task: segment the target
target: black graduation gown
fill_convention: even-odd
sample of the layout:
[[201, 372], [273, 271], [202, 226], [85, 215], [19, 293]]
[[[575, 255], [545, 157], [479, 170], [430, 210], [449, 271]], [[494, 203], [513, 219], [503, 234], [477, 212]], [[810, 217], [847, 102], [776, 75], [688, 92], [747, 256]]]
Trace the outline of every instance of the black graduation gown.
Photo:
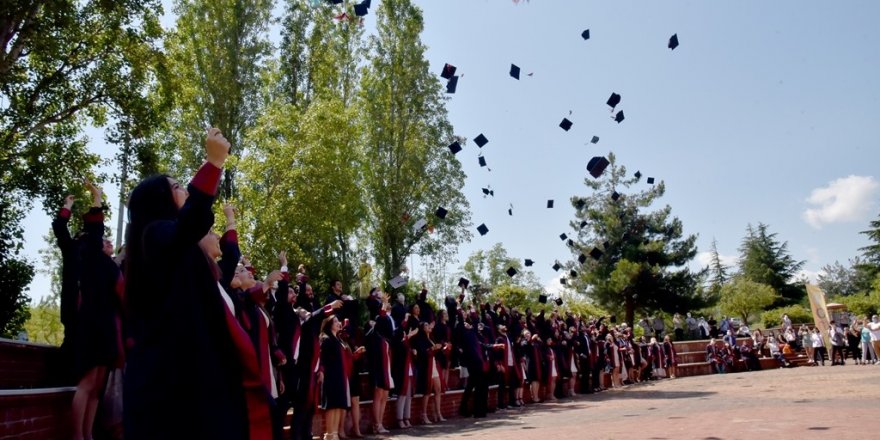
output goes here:
[[390, 390], [394, 386], [391, 374], [392, 352], [390, 341], [393, 335], [391, 317], [384, 313], [375, 318], [375, 326], [367, 331], [366, 340], [367, 369], [369, 374], [371, 386], [385, 390]]
[[350, 365], [350, 360], [345, 357], [350, 356], [337, 338], [323, 334], [321, 338], [320, 348], [321, 370], [324, 376], [321, 391], [321, 409], [349, 409], [351, 396], [349, 377], [351, 373], [347, 366]]

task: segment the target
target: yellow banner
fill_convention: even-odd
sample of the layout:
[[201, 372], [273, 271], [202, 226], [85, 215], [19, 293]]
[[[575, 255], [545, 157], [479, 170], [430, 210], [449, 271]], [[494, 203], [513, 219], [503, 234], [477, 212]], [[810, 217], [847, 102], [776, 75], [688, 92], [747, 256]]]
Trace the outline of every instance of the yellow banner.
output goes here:
[[824, 341], [827, 337], [830, 326], [830, 316], [827, 309], [825, 299], [825, 294], [818, 286], [810, 284], [806, 284], [806, 288], [810, 303], [815, 325], [820, 331]]

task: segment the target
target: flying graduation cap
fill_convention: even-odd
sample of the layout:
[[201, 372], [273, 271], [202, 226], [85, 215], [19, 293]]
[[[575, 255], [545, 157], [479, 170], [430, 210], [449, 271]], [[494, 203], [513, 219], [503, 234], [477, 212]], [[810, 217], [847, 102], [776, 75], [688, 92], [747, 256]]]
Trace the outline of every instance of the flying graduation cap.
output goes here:
[[439, 206], [435, 212], [435, 214], [440, 220], [445, 219], [446, 216], [448, 212], [445, 208]]
[[517, 65], [511, 64], [510, 73], [509, 71], [510, 76], [518, 80], [520, 79], [520, 69]]
[[590, 31], [588, 28], [581, 33], [581, 36], [584, 40], [588, 40], [590, 37]]
[[566, 118], [564, 118], [559, 125], [563, 130], [568, 131], [569, 131], [573, 124], [571, 121]]
[[486, 145], [489, 141], [481, 132], [475, 139], [474, 137], [474, 141], [477, 145], [477, 146], [481, 148]]
[[548, 296], [542, 293], [543, 294], [539, 294], [538, 302], [542, 304], [546, 304], [548, 300]]
[[552, 199], [547, 201], [547, 208], [550, 209], [554, 207], [554, 201]]
[[595, 178], [599, 178], [602, 174], [610, 162], [606, 158], [602, 156], [595, 156], [588, 162], [587, 169], [591, 175]]
[[563, 304], [563, 299], [558, 297], [555, 300], [555, 304], [558, 306], [562, 306]]
[[370, 0], [365, 0], [358, 4], [355, 4], [354, 9], [356, 16], [361, 17], [362, 17], [368, 14], [368, 9], [370, 5]]
[[633, 175], [637, 178], [635, 179], [640, 179], [642, 175], [640, 171], [638, 171]]
[[606, 103], [608, 105], [612, 108], [612, 110], [620, 103], [621, 99], [621, 95], [620, 95], [616, 93], [612, 93]]
[[571, 278], [577, 278], [578, 274], [574, 269], [570, 270], [570, 274]]
[[647, 183], [650, 184], [654, 184], [655, 179], [653, 178], [655, 177], [648, 177], [647, 179]]
[[488, 227], [484, 224], [481, 224], [481, 225], [477, 227], [477, 230], [480, 234], [482, 236], [486, 235], [489, 231]]
[[510, 278], [514, 276], [518, 273], [516, 269], [513, 267], [509, 267], [506, 272]]
[[468, 279], [461, 277], [463, 278], [460, 278], [458, 283], [458, 287], [465, 288], [467, 288], [470, 282]]
[[555, 271], [559, 272], [558, 271], [561, 267], [561, 266], [557, 260], [552, 267], [554, 270]]
[[446, 63], [444, 66], [443, 71], [442, 69], [441, 77], [448, 80], [455, 76], [455, 71], [456, 73], [457, 68], [453, 65]]
[[458, 141], [454, 141], [453, 143], [448, 146], [449, 149], [452, 153], [454, 155], [461, 151], [462, 151], [462, 147]]
[[590, 256], [596, 260], [600, 259], [604, 253], [600, 250], [598, 248], [594, 247], [590, 252]]
[[578, 260], [580, 264], [584, 264], [587, 258], [587, 256], [582, 253], [581, 253], [578, 258]]
[[567, 235], [565, 233], [561, 233], [563, 234], [559, 234], [561, 235], [559, 236], [562, 241], [564, 241], [568, 239]]
[[487, 165], [487, 163], [484, 157], [479, 155], [478, 160], [480, 167], [486, 167]]
[[614, 117], [614, 119], [618, 124], [621, 123], [625, 118], [624, 113], [621, 109]]
[[678, 39], [677, 34], [673, 34], [669, 39], [668, 46], [669, 49], [674, 50], [677, 46], [678, 48], [679, 43]]
[[593, 144], [597, 144], [599, 142], [600, 138], [597, 136], [592, 136], [591, 143]]
[[575, 203], [575, 205], [576, 209], [580, 210], [584, 208], [586, 205], [586, 200], [582, 199], [578, 199]]
[[620, 194], [615, 191], [614, 191], [611, 196], [611, 199], [615, 201], [616, 201], [620, 198]]
[[529, 259], [525, 259], [524, 261], [524, 265], [527, 267], [529, 267], [533, 266], [534, 262], [533, 260]]
[[511, 203], [508, 210], [509, 215], [512, 216], [513, 214], [513, 207]]
[[460, 76], [452, 76], [454, 77], [450, 78], [448, 82], [447, 81], [446, 92], [449, 94], [454, 94], [456, 90], [459, 77]]
[[485, 197], [491, 195], [493, 198], [494, 196], [494, 191], [490, 188], [482, 188], [482, 191]]

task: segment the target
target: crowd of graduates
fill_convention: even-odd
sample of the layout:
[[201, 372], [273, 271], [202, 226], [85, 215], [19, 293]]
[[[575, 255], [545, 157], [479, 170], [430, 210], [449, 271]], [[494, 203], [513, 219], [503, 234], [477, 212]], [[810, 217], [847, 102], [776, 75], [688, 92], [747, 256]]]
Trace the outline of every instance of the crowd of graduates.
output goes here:
[[360, 376], [367, 375], [372, 392], [370, 431], [381, 434], [389, 432], [382, 423], [388, 400], [395, 397], [396, 428], [444, 421], [441, 410], [451, 368], [460, 368], [460, 384], [465, 388], [459, 411], [464, 416], [486, 417], [489, 384], [498, 384], [498, 409], [603, 390], [601, 375], [610, 375], [612, 387], [675, 374], [675, 349], [668, 338], [635, 337], [631, 328], [557, 310], [521, 311], [464, 294], [448, 296], [436, 311], [424, 288], [412, 305], [375, 287], [364, 297], [349, 296], [340, 280], [334, 280], [327, 295], [316, 295], [304, 265], [292, 272], [282, 251], [277, 268], [269, 268], [261, 281], [240, 250], [233, 206], [224, 206], [225, 222], [222, 234], [214, 232], [213, 204], [230, 145], [217, 129], [209, 129], [206, 144], [207, 160], [186, 187], [164, 174], [145, 179], [131, 192], [125, 249], [114, 256], [112, 245], [104, 239], [102, 189], [86, 182], [93, 198], [81, 233], [71, 236], [68, 226], [76, 199], [68, 196], [53, 225], [62, 257], [62, 320], [65, 326], [64, 348], [78, 382], [73, 404], [74, 440], [92, 439], [95, 417], [110, 371], [124, 371], [121, 402], [125, 439], [183, 438], [280, 439], [291, 407], [290, 438], [310, 439], [316, 409], [323, 410], [325, 438], [361, 437]]

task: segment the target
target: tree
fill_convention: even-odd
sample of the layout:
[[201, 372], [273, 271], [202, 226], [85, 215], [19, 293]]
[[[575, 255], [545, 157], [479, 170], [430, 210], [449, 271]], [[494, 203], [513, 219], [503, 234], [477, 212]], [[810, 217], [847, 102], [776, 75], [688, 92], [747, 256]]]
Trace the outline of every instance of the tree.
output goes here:
[[735, 278], [732, 282], [725, 285], [721, 288], [721, 292], [720, 305], [723, 312], [732, 316], [739, 316], [742, 320], [743, 324], [748, 325], [751, 316], [759, 312], [764, 310], [778, 300], [779, 296], [770, 286], [740, 278]]
[[748, 280], [768, 285], [781, 295], [773, 307], [796, 304], [804, 298], [806, 294], [804, 287], [791, 283], [803, 265], [804, 261], [797, 261], [789, 255], [787, 242], [780, 243], [776, 233], [769, 233], [767, 224], [759, 223], [755, 228], [750, 223], [747, 227], [747, 233], [740, 246], [741, 257], [739, 263], [739, 275]]
[[720, 289], [729, 280], [728, 269], [721, 261], [717, 248], [717, 241], [713, 238], [710, 249], [710, 257], [709, 270], [711, 282], [713, 289]]
[[[671, 209], [668, 205], [656, 211], [648, 212], [648, 208], [665, 193], [665, 186], [662, 182], [645, 190], [629, 193], [624, 191], [640, 181], [640, 177], [628, 177], [624, 166], [618, 166], [614, 154], [609, 152], [608, 159], [610, 163], [602, 179], [597, 180], [585, 179], [585, 185], [594, 192], [585, 198], [575, 197], [570, 200], [576, 211], [576, 220], [571, 223], [577, 234], [577, 240], [571, 248], [575, 260], [566, 264], [567, 268], [577, 270], [581, 276], [568, 282], [579, 291], [588, 291], [599, 305], [611, 311], [623, 310], [628, 323], [633, 322], [636, 311], [660, 310], [674, 312], [704, 307], [709, 299], [697, 294], [697, 277], [684, 266], [696, 256], [695, 235], [684, 236], [681, 220], [671, 216]], [[594, 249], [603, 254], [597, 259], [589, 257]], [[582, 265], [578, 260], [582, 254], [587, 258]], [[616, 193], [620, 196], [616, 200], [611, 196]]]
[[29, 316], [27, 292], [27, 287], [30, 283], [34, 274], [33, 266], [19, 255], [21, 247], [22, 230], [20, 226], [20, 211], [11, 209], [12, 203], [8, 194], [0, 194], [0, 337], [13, 338], [21, 331]]
[[[381, 2], [376, 14], [376, 35], [370, 38], [370, 51], [361, 82], [359, 99], [365, 132], [364, 181], [370, 222], [369, 239], [372, 252], [386, 279], [395, 276], [413, 251], [427, 257], [456, 245], [471, 236], [465, 228], [469, 223], [468, 203], [461, 191], [460, 183], [465, 177], [460, 164], [445, 148], [452, 139], [452, 126], [448, 123], [441, 83], [430, 71], [424, 55], [426, 48], [419, 38], [424, 26], [421, 11], [408, 0], [390, 0]], [[434, 226], [434, 233], [427, 234], [413, 226], [421, 219], [427, 220], [429, 230]], [[443, 207], [449, 212], [444, 220], [434, 217], [437, 207]]]
[[[471, 254], [461, 268], [464, 277], [470, 280], [472, 285], [478, 285], [492, 291], [505, 286], [516, 286], [532, 293], [535, 301], [541, 289], [541, 283], [532, 271], [524, 268], [521, 260], [509, 256], [506, 250], [501, 243], [496, 243], [489, 251], [478, 250]], [[507, 273], [509, 268], [514, 268], [518, 273], [512, 277]]]
[[64, 338], [64, 331], [63, 326], [60, 320], [60, 310], [59, 305], [51, 300], [52, 299], [47, 297], [42, 299], [39, 303], [30, 307], [30, 317], [24, 325], [24, 328], [27, 332], [30, 341], [53, 345], [60, 346]]
[[817, 282], [819, 287], [829, 296], [848, 296], [857, 293], [857, 280], [858, 274], [852, 263], [849, 267], [844, 266], [836, 260], [833, 264], [828, 264], [822, 267]]
[[[173, 173], [180, 176], [191, 175], [202, 164], [201, 143], [205, 128], [210, 126], [220, 128], [233, 147], [232, 154], [240, 155], [247, 150], [245, 139], [261, 111], [262, 102], [258, 98], [263, 64], [271, 49], [267, 36], [273, 2], [269, 0], [176, 0], [174, 11], [177, 15], [176, 28], [166, 40], [168, 64], [157, 92], [171, 103], [163, 129], [156, 132], [156, 142], [176, 147], [162, 149], [171, 156], [163, 158]], [[233, 162], [226, 165], [222, 187], [222, 195], [225, 200], [234, 197], [236, 168]]]
[[870, 229], [859, 232], [867, 236], [871, 243], [867, 246], [858, 249], [863, 252], [860, 260], [859, 258], [852, 266], [858, 274], [856, 280], [857, 286], [857, 290], [861, 292], [867, 292], [871, 290], [871, 284], [880, 272], [880, 217], [869, 223]]

